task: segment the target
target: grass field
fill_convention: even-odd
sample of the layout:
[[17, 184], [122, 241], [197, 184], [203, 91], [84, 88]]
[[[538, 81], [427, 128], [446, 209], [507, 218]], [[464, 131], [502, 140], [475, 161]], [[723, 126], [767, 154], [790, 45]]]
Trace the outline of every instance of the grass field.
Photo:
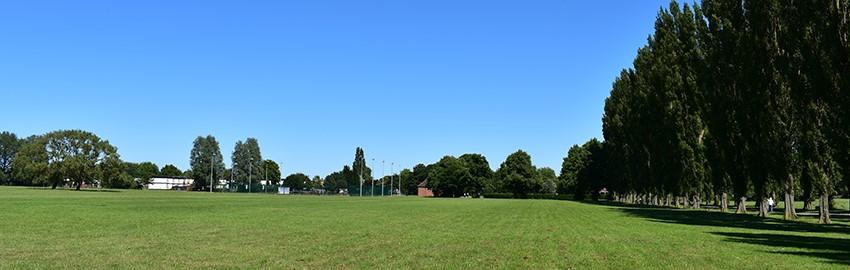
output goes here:
[[794, 222], [704, 211], [621, 207], [565, 201], [529, 200], [317, 197], [144, 191], [94, 192], [0, 187], [0, 268], [150, 269], [155, 268], [257, 268], [398, 269], [402, 268], [475, 269], [507, 268], [512, 269], [635, 269], [847, 269], [850, 265], [850, 226], [847, 219], [838, 218], [836, 224], [827, 226], [814, 224], [812, 217]]

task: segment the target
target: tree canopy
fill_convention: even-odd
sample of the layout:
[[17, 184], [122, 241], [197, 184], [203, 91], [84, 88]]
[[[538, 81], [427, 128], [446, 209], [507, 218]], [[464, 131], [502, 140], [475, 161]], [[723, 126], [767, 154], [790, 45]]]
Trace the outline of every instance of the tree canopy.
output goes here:
[[171, 164], [167, 164], [160, 169], [159, 175], [169, 177], [179, 177], [183, 175], [183, 172], [176, 167], [176, 166]]
[[195, 139], [193, 148], [191, 152], [190, 158], [191, 174], [194, 181], [194, 188], [200, 190], [214, 189], [215, 183], [222, 178], [225, 170], [223, 159], [218, 141], [211, 135], [204, 137], [200, 136]]
[[[621, 201], [662, 205], [691, 205], [697, 208], [710, 197], [721, 201], [721, 210], [726, 211], [726, 194], [733, 194], [738, 205], [737, 212], [745, 212], [746, 197], [754, 197], [759, 206], [759, 215], [767, 216], [766, 200], [778, 192], [784, 193], [786, 205], [794, 205], [794, 194], [802, 194], [807, 205], [815, 192], [820, 195], [821, 222], [829, 224], [828, 197], [835, 195], [835, 188], [850, 168], [847, 125], [848, 53], [848, 0], [809, 2], [704, 0], [700, 4], [680, 6], [675, 0], [657, 14], [654, 33], [637, 53], [632, 68], [623, 70], [613, 83], [610, 96], [606, 99], [603, 120], [603, 185], [615, 193]], [[788, 207], [784, 216], [789, 219], [797, 217], [793, 207]]]
[[12, 178], [12, 165], [16, 155], [22, 143], [14, 133], [3, 131], [5, 132], [0, 133], [0, 184], [11, 182]]
[[112, 181], [119, 178], [123, 168], [117, 168], [121, 163], [115, 147], [92, 133], [79, 130], [61, 130], [48, 133], [33, 139], [22, 146], [13, 163], [17, 178], [26, 179], [35, 184], [49, 185], [53, 188], [68, 183], [78, 190], [85, 184], [94, 185], [106, 179]]

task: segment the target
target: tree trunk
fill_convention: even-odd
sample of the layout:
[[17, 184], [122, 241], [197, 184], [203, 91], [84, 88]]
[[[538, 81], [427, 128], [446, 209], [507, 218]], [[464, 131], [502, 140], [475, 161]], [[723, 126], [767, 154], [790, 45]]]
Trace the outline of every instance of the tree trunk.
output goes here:
[[735, 213], [738, 214], [745, 214], [747, 213], [746, 204], [746, 198], [747, 197], [743, 196], [741, 197], [740, 197], [737, 203], [737, 208]]
[[659, 199], [658, 201], [658, 196], [657, 194], [653, 194], [652, 197], [652, 201], [654, 206], [660, 206]]
[[724, 213], [728, 212], [728, 194], [725, 192], [723, 192], [720, 196], [720, 211]]
[[678, 196], [674, 196], [675, 206], [676, 208], [680, 208], [680, 201]]
[[694, 209], [700, 209], [701, 204], [700, 197], [699, 195], [694, 195], [693, 198], [693, 205]]
[[767, 199], [762, 196], [759, 201], [758, 210], [759, 208], [758, 216], [761, 217], [767, 217], [768, 215], [768, 206]]
[[76, 188], [75, 188], [78, 192], [81, 188], [82, 182], [77, 182], [76, 184]]
[[681, 197], [683, 202], [683, 208], [689, 208], [689, 200], [686, 196], [682, 196], [684, 197]]
[[814, 209], [812, 202], [809, 200], [805, 200], [804, 203], [803, 210], [806, 211], [810, 211]]
[[829, 209], [829, 196], [825, 194], [821, 194], [823, 195], [820, 195], [819, 206], [820, 207], [819, 212], [819, 218], [818, 223], [823, 224], [831, 224], [830, 214]]
[[786, 192], [785, 194], [784, 205], [785, 203], [784, 219], [789, 220], [797, 219], [798, 217], [796, 213], [795, 207], [794, 204], [794, 195], [790, 193]]

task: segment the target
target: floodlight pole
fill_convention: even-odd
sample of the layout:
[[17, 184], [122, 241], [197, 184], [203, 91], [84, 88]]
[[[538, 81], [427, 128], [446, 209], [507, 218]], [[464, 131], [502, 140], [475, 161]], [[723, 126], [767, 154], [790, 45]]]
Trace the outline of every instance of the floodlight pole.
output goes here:
[[390, 177], [391, 179], [391, 183], [390, 187], [391, 189], [391, 197], [392, 195], [394, 184], [393, 179], [394, 181], [394, 162], [391, 162], [391, 173]]
[[210, 171], [210, 193], [212, 193], [212, 192], [213, 186], [212, 188], [213, 182], [213, 165], [215, 157], [214, 154], [211, 158]]
[[363, 177], [363, 163], [365, 163], [365, 157], [363, 157], [363, 161], [361, 161], [359, 174], [360, 182], [360, 187], [359, 191], [360, 193], [360, 197], [362, 197], [363, 193], [364, 178]]
[[[251, 193], [252, 179], [252, 174], [253, 162], [249, 161], [249, 176], [248, 187], [249, 193]], [[250, 149], [248, 151], [248, 158], [252, 160]]]
[[385, 161], [383, 159], [382, 162], [382, 170], [381, 187], [382, 185], [381, 192], [382, 192], [381, 196], [383, 197], [384, 196], [384, 192], [385, 168], [384, 170], [385, 165]]

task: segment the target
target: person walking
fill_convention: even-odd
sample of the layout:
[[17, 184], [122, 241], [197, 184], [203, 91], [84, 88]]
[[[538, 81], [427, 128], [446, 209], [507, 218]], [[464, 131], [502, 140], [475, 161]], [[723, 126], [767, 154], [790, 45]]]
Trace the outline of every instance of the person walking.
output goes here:
[[774, 208], [775, 204], [773, 197], [769, 197], [767, 201], [768, 205], [768, 212], [772, 212]]

